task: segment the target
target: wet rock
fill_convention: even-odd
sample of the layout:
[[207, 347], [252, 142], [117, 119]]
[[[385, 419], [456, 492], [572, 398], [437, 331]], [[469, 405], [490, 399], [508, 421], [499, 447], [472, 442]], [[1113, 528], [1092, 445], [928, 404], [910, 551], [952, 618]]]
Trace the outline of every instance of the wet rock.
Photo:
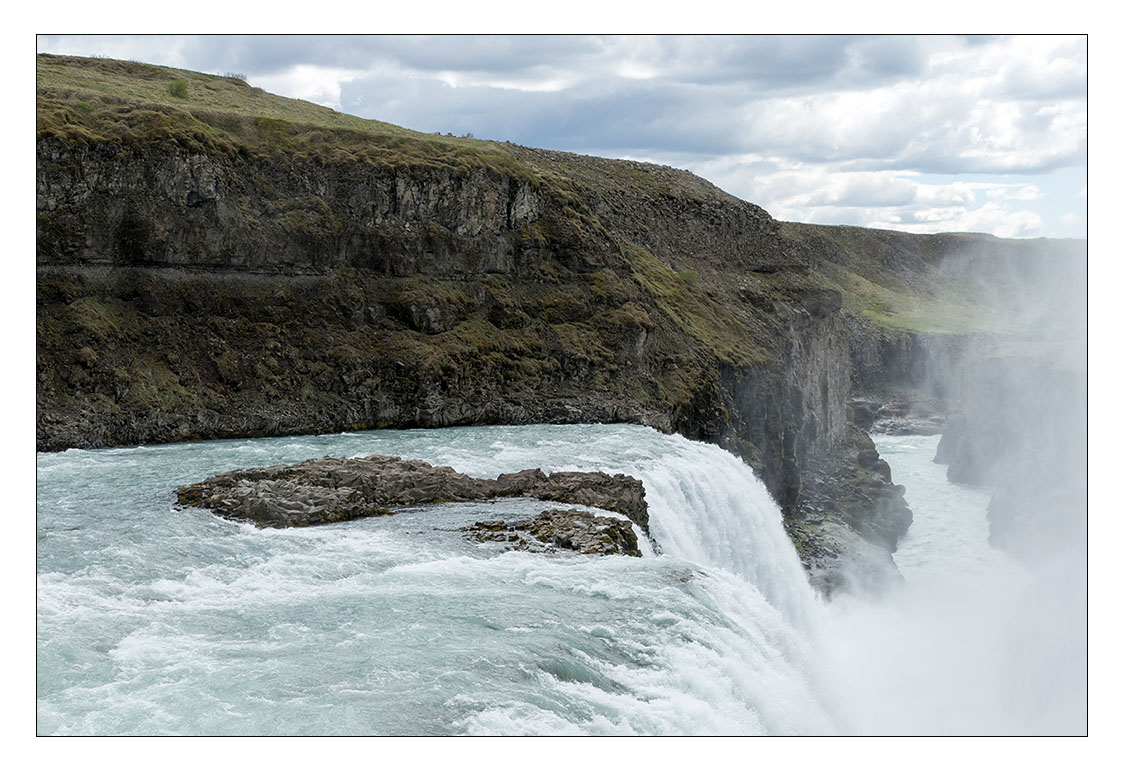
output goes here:
[[602, 472], [555, 472], [527, 489], [523, 494], [540, 499], [595, 507], [623, 514], [640, 527], [645, 534], [649, 534], [648, 510], [642, 482], [624, 474], [609, 475]]
[[900, 390], [880, 398], [871, 396], [854, 397], [849, 402], [856, 426], [872, 433], [894, 435], [932, 435], [944, 432], [946, 407], [942, 399], [926, 395], [918, 391]]
[[[529, 469], [491, 479], [476, 479], [446, 466], [433, 466], [423, 461], [376, 454], [362, 458], [342, 459], [326, 457], [294, 464], [234, 470], [176, 490], [179, 505], [207, 508], [222, 516], [249, 521], [261, 527], [299, 527], [391, 514], [394, 509], [443, 502], [458, 502], [522, 496], [600, 508], [625, 515], [648, 536], [648, 513], [642, 482], [631, 477], [594, 472], [558, 472], [548, 475], [538, 469]], [[603, 531], [602, 523], [584, 524], [584, 531], [560, 526], [562, 519], [577, 521], [574, 514], [553, 517], [557, 527], [547, 528], [545, 524], [532, 531], [544, 537], [579, 538], [574, 543], [586, 544], [585, 532]], [[498, 529], [503, 522], [477, 523], [481, 532]], [[611, 533], [613, 544], [625, 537]]]
[[818, 526], [804, 526], [803, 533], [809, 545], [802, 553], [811, 585], [824, 596], [829, 597], [844, 593], [868, 597], [878, 597], [891, 587], [900, 585], [904, 580], [888, 551], [871, 543], [851, 529], [835, 522], [826, 522]]
[[905, 500], [905, 487], [893, 484], [890, 466], [880, 458], [872, 441], [863, 431], [853, 427], [830, 461], [811, 461], [810, 483], [801, 490], [800, 504], [785, 520], [785, 527], [799, 554], [813, 585], [826, 596], [839, 592], [874, 593], [901, 580], [891, 555], [911, 525], [913, 516]]
[[630, 523], [620, 519], [596, 515], [582, 509], [552, 509], [544, 511], [534, 519], [509, 522], [494, 520], [479, 522], [461, 529], [469, 539], [481, 542], [501, 542], [510, 549], [536, 552], [573, 551], [583, 554], [641, 556], [636, 535]]

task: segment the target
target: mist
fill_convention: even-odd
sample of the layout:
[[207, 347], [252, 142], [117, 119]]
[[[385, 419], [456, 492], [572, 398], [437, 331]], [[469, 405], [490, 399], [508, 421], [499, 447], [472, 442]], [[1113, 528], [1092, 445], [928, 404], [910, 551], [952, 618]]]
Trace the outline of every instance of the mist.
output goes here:
[[[858, 733], [957, 734], [1085, 734], [1087, 730], [1087, 265], [1085, 241], [1012, 242], [981, 238], [944, 256], [936, 266], [944, 301], [977, 306], [985, 330], [951, 346], [934, 335], [919, 391], [943, 395], [949, 412], [943, 432], [928, 467], [910, 468], [894, 458], [894, 444], [878, 443], [916, 516], [895, 557], [905, 581], [879, 598], [845, 597], [829, 607], [829, 647]], [[926, 529], [940, 526], [963, 540], [963, 549], [926, 547]]]

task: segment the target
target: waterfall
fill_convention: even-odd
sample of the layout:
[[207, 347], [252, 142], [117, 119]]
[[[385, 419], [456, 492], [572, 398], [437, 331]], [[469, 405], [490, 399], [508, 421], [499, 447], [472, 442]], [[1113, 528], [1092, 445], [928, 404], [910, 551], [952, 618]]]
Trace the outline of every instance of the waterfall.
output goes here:
[[[718, 448], [639, 427], [586, 425], [456, 428], [194, 443], [39, 455], [38, 518], [39, 730], [44, 733], [300, 733], [823, 734], [841, 731], [810, 629], [818, 606], [783, 531], [780, 513], [749, 468]], [[482, 519], [535, 516], [543, 502], [521, 499], [433, 505], [385, 517], [311, 528], [267, 532], [196, 510], [175, 510], [171, 490], [225, 469], [376, 453], [417, 458], [480, 477], [532, 468], [628, 473], [644, 481], [653, 535], [663, 547], [661, 556], [597, 558], [505, 552], [499, 545], [469, 543], [459, 529]]]
[[666, 438], [666, 450], [658, 458], [634, 468], [634, 474], [643, 480], [649, 505], [652, 534], [667, 553], [700, 565], [724, 569], [742, 578], [779, 610], [792, 623], [805, 629], [813, 617], [816, 600], [792, 543], [783, 529], [782, 514], [765, 487], [746, 464], [720, 448], [676, 436]]

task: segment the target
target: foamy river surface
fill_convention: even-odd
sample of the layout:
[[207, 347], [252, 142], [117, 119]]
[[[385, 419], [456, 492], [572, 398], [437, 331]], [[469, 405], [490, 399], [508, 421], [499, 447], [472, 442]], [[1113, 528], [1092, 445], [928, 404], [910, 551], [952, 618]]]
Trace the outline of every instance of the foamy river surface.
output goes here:
[[[937, 438], [877, 438], [915, 512], [915, 524], [896, 556], [907, 583], [879, 600], [846, 599], [826, 605], [815, 596], [783, 531], [779, 511], [748, 467], [717, 448], [635, 426], [522, 426], [400, 431], [192, 443], [38, 455], [38, 648], [38, 732], [42, 734], [659, 734], [996, 733], [1024, 731], [1026, 720], [1004, 702], [1011, 692], [993, 658], [1003, 654], [1004, 624], [994, 608], [1025, 590], [1027, 578], [1018, 566], [986, 546], [985, 492], [950, 485], [931, 461]], [[385, 517], [305, 529], [263, 530], [174, 505], [174, 488], [229, 469], [373, 452], [417, 458], [487, 478], [531, 467], [633, 474], [644, 482], [660, 556], [599, 558], [510, 552], [464, 540], [458, 528], [479, 520], [533, 515], [544, 505], [526, 500], [429, 506]]]

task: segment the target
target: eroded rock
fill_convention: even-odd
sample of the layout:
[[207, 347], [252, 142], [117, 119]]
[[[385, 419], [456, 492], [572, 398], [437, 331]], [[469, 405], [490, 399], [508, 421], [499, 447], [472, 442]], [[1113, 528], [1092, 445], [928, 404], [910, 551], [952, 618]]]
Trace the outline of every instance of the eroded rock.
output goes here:
[[[648, 512], [642, 483], [631, 476], [598, 472], [557, 472], [549, 475], [536, 468], [500, 476], [496, 479], [479, 479], [462, 474], [447, 466], [433, 466], [423, 461], [376, 454], [361, 458], [342, 459], [326, 457], [298, 463], [225, 472], [177, 490], [179, 505], [207, 508], [222, 516], [252, 522], [260, 527], [300, 527], [395, 513], [395, 509], [432, 503], [473, 501], [522, 496], [604, 509], [624, 515], [648, 536]], [[632, 538], [630, 547], [625, 536], [616, 533], [621, 521], [590, 515], [595, 521], [577, 515], [589, 512], [549, 510], [523, 529], [547, 543], [580, 551], [597, 545], [592, 542], [608, 534], [614, 551], [590, 551], [585, 553], [625, 553], [636, 548], [636, 536], [626, 527]], [[579, 546], [566, 546], [557, 539], [567, 540]]]
[[552, 509], [544, 511], [534, 519], [509, 522], [498, 520], [483, 521], [461, 529], [470, 539], [482, 542], [499, 542], [511, 549], [536, 552], [552, 552], [562, 549], [574, 551], [583, 554], [641, 556], [637, 537], [630, 523], [620, 519], [596, 515], [582, 509]]

